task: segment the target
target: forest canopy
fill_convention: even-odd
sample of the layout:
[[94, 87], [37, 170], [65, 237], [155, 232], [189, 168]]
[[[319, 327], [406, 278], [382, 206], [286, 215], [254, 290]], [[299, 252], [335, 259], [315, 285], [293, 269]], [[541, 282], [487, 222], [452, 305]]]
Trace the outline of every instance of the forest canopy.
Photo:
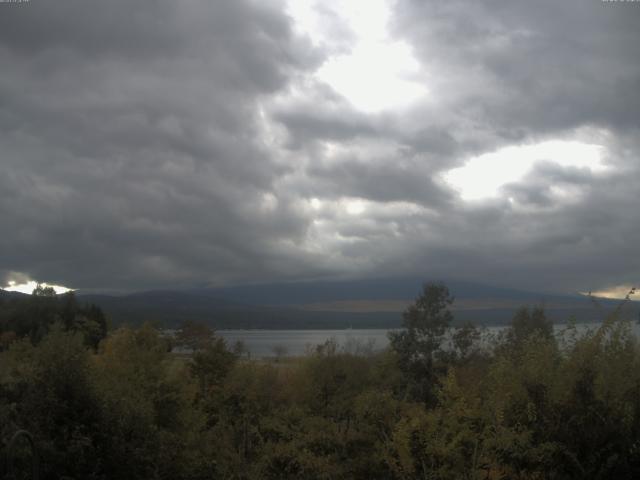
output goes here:
[[[136, 328], [123, 327], [106, 332], [106, 322], [97, 307], [78, 305], [72, 295], [55, 296], [43, 291], [21, 300], [4, 300], [0, 305], [0, 435], [3, 451], [16, 430], [27, 429], [36, 441], [43, 479], [200, 479], [217, 478], [240, 479], [510, 479], [637, 478], [640, 473], [640, 349], [629, 323], [615, 310], [598, 327], [586, 332], [569, 323], [558, 333], [546, 319], [542, 307], [524, 307], [515, 313], [512, 324], [499, 335], [490, 335], [470, 324], [452, 328], [450, 306], [454, 301], [445, 285], [429, 283], [403, 315], [403, 329], [390, 336], [390, 347], [383, 351], [328, 341], [298, 359], [280, 355], [276, 361], [248, 358], [203, 324], [185, 323], [173, 340], [149, 324]], [[190, 353], [176, 353], [175, 346], [189, 347]]]

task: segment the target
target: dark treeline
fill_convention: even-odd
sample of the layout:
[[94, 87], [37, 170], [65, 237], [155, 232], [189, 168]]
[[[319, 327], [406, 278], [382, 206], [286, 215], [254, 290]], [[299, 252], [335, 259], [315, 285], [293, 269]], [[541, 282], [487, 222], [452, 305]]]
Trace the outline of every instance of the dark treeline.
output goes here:
[[[445, 285], [429, 284], [403, 315], [403, 329], [391, 335], [390, 348], [380, 353], [358, 344], [340, 346], [330, 340], [302, 358], [267, 361], [245, 359], [240, 348], [231, 349], [205, 325], [186, 322], [175, 339], [166, 338], [150, 325], [106, 331], [106, 322], [98, 309], [40, 291], [27, 300], [4, 300], [0, 307], [0, 438], [4, 445], [17, 429], [28, 429], [36, 439], [40, 453], [43, 478], [52, 479], [618, 479], [640, 478], [640, 350], [628, 324], [615, 309], [597, 329], [581, 334], [570, 323], [561, 336], [554, 336], [552, 325], [541, 308], [520, 308], [504, 333], [490, 338], [470, 323], [452, 330], [451, 298]], [[191, 348], [192, 356], [172, 353], [172, 343]]]
[[28, 338], [32, 344], [38, 344], [47, 334], [53, 325], [57, 323], [65, 330], [80, 333], [87, 345], [96, 348], [101, 340], [106, 336], [108, 328], [108, 322], [101, 308], [91, 303], [79, 302], [73, 291], [58, 296], [52, 287], [38, 285], [31, 295], [13, 294], [1, 291], [0, 302], [0, 350], [5, 349], [14, 340], [20, 338]]

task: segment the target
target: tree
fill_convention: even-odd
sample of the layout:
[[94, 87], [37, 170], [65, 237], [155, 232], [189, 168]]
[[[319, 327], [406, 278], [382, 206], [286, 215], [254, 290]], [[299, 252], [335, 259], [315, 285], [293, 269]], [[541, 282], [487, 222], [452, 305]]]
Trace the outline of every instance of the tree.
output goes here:
[[100, 400], [93, 389], [90, 365], [91, 357], [83, 342], [82, 335], [76, 332], [65, 331], [60, 323], [56, 323], [38, 345], [34, 346], [27, 340], [15, 342], [0, 360], [2, 367], [0, 374], [0, 409], [6, 417], [0, 416], [0, 429], [7, 424], [28, 430], [36, 439], [42, 467], [43, 478], [91, 478], [98, 460], [99, 451], [91, 439], [100, 420]]
[[536, 334], [545, 339], [549, 340], [553, 338], [553, 325], [552, 321], [547, 319], [543, 308], [538, 306], [531, 309], [527, 307], [522, 307], [516, 311], [511, 323], [511, 326], [507, 334], [511, 344], [515, 346], [520, 346], [531, 334]]
[[215, 335], [214, 331], [205, 324], [188, 320], [183, 322], [176, 336], [178, 346], [189, 348], [192, 352], [192, 356], [189, 362], [191, 373], [199, 380], [201, 397], [204, 397], [210, 388], [221, 384], [236, 362], [244, 347], [239, 345], [237, 351], [229, 349], [224, 339]]
[[248, 349], [248, 348], [243, 340], [237, 340], [233, 345], [232, 350], [235, 355], [239, 358], [246, 354], [249, 359], [250, 355], [250, 351]]
[[207, 348], [214, 341], [215, 335], [213, 330], [208, 325], [190, 320], [186, 320], [181, 325], [176, 336], [176, 341], [179, 346], [187, 348], [195, 352]]
[[38, 283], [36, 287], [32, 292], [33, 297], [34, 296], [41, 297], [55, 297], [56, 293], [54, 288], [50, 286], [46, 286], [42, 284]]
[[445, 334], [453, 318], [449, 308], [454, 300], [445, 284], [436, 283], [424, 284], [422, 294], [416, 299], [415, 303], [407, 308], [403, 314], [403, 330], [389, 333], [391, 347], [397, 355], [400, 369], [405, 373], [410, 381], [411, 390], [426, 403], [430, 403], [433, 399], [433, 387], [437, 380], [436, 370], [434, 366], [434, 361], [439, 351]]
[[101, 407], [102, 420], [95, 439], [100, 448], [101, 460], [99, 467], [103, 474], [92, 478], [162, 479], [175, 478], [181, 479], [194, 477], [178, 474], [192, 458], [193, 450], [198, 444], [196, 434], [203, 426], [204, 418], [193, 408], [196, 386], [192, 384], [186, 365], [168, 353], [167, 342], [154, 327], [147, 323], [137, 329], [121, 328], [114, 332], [101, 344], [98, 354], [92, 358], [94, 383]]
[[281, 344], [277, 344], [272, 347], [272, 351], [275, 357], [275, 362], [279, 362], [287, 355], [288, 351], [286, 345]]
[[211, 386], [219, 386], [233, 367], [238, 358], [236, 354], [228, 349], [226, 343], [223, 338], [217, 337], [213, 337], [209, 344], [195, 351], [189, 364], [192, 374], [199, 380], [201, 395], [204, 397]]
[[474, 351], [474, 347], [476, 348], [481, 336], [481, 332], [475, 325], [470, 322], [467, 322], [460, 327], [456, 328], [452, 336], [452, 342], [459, 360], [463, 361], [469, 358], [469, 357]]
[[108, 329], [108, 324], [106, 316], [98, 306], [91, 304], [82, 304], [77, 300], [73, 291], [58, 295], [52, 287], [46, 287], [39, 284], [30, 296], [18, 296], [0, 304], [0, 348], [4, 348], [14, 339], [28, 337], [33, 344], [38, 344], [46, 335], [55, 323], [60, 323], [61, 327], [66, 331], [82, 333], [86, 345], [96, 349], [100, 341], [106, 337]]

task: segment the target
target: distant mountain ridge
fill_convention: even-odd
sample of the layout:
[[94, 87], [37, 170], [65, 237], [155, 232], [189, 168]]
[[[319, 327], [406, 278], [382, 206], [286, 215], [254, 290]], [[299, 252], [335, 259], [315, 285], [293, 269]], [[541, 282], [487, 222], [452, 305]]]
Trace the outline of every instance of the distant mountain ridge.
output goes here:
[[[413, 277], [338, 281], [323, 281], [225, 287], [142, 291], [119, 295], [76, 292], [78, 299], [101, 307], [114, 324], [138, 324], [149, 320], [163, 326], [173, 327], [185, 320], [203, 321], [218, 329], [240, 329], [247, 328], [280, 329], [393, 328], [401, 325], [401, 313], [419, 294], [424, 281]], [[579, 294], [563, 295], [524, 291], [456, 280], [444, 280], [455, 299], [452, 309], [456, 322], [471, 321], [479, 324], [496, 325], [508, 323], [516, 309], [523, 305], [542, 305], [551, 319], [556, 322], [565, 322], [572, 316], [582, 322], [599, 321], [619, 304], [619, 300], [597, 299], [598, 309], [588, 297]], [[625, 314], [634, 319], [639, 319], [639, 302], [630, 302], [625, 308]], [[25, 294], [0, 290], [0, 300], [21, 296]]]
[[[401, 312], [419, 295], [424, 280], [405, 277], [341, 281], [324, 281], [174, 290], [153, 290], [122, 295], [78, 294], [80, 299], [97, 304], [117, 323], [136, 323], [152, 321], [168, 326], [174, 326], [187, 319], [207, 322], [217, 329], [240, 328], [290, 329], [320, 328], [395, 328], [401, 325]], [[543, 305], [550, 318], [556, 322], [565, 322], [573, 315], [578, 321], [600, 321], [604, 315], [585, 295], [562, 295], [533, 292], [453, 280], [444, 280], [456, 300], [452, 308], [456, 322], [469, 320], [481, 324], [503, 324], [508, 322], [517, 308], [523, 305]], [[599, 298], [598, 302], [604, 310], [612, 310], [620, 301]], [[638, 304], [634, 301], [625, 309], [632, 318], [638, 318]]]
[[[240, 302], [265, 305], [280, 305], [303, 304], [345, 300], [398, 300], [413, 299], [418, 295], [425, 280], [414, 277], [402, 277], [398, 278], [383, 278], [341, 281], [324, 281], [226, 287], [201, 290], [214, 292], [221, 297]], [[455, 297], [466, 298], [519, 298], [531, 300], [543, 298], [568, 298], [564, 296], [538, 293], [455, 280], [446, 280], [445, 283]], [[575, 298], [582, 297], [576, 294]]]

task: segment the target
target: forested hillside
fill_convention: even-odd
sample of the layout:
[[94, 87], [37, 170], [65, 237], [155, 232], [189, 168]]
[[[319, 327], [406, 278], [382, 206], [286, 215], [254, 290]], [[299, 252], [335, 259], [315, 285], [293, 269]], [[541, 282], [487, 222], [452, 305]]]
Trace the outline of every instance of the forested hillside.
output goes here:
[[[354, 328], [398, 328], [401, 322], [401, 313], [411, 302], [416, 293], [416, 286], [422, 284], [421, 280], [413, 277], [384, 277], [346, 281], [317, 281], [246, 285], [232, 287], [145, 291], [119, 295], [93, 294], [78, 292], [79, 300], [99, 305], [115, 324], [142, 324], [147, 321], [173, 329], [185, 320], [204, 322], [217, 329], [323, 329]], [[572, 315], [581, 322], [602, 321], [603, 315], [584, 294], [563, 295], [496, 287], [479, 283], [456, 281], [446, 281], [456, 301], [451, 307], [454, 313], [454, 323], [459, 325], [467, 321], [485, 325], [507, 325], [515, 310], [522, 304], [544, 304], [547, 317], [557, 323], [565, 323]], [[637, 302], [631, 302], [627, 307], [631, 315], [637, 317], [640, 312]], [[607, 299], [598, 299], [605, 308], [614, 308], [616, 303]]]
[[[377, 354], [357, 343], [342, 347], [329, 340], [302, 358], [280, 358], [274, 361], [248, 360], [240, 348], [231, 349], [205, 325], [187, 322], [172, 343], [149, 324], [136, 329], [118, 328], [96, 343], [94, 324], [102, 324], [89, 307], [73, 306], [74, 316], [65, 316], [63, 308], [71, 298], [34, 295], [29, 327], [19, 330], [2, 317], [3, 340], [0, 349], [0, 423], [3, 446], [17, 429], [27, 429], [35, 439], [41, 459], [42, 478], [93, 479], [420, 479], [532, 479], [639, 478], [640, 464], [640, 349], [619, 307], [595, 330], [580, 335], [570, 323], [560, 337], [556, 337], [542, 307], [521, 308], [503, 334], [489, 338], [469, 323], [450, 331], [452, 298], [446, 286], [431, 283], [402, 315], [403, 329], [392, 335], [390, 349]], [[171, 353], [176, 344], [193, 349], [193, 355]], [[443, 338], [452, 333], [453, 348], [444, 348]], [[2, 301], [3, 312], [13, 304], [11, 299]]]

